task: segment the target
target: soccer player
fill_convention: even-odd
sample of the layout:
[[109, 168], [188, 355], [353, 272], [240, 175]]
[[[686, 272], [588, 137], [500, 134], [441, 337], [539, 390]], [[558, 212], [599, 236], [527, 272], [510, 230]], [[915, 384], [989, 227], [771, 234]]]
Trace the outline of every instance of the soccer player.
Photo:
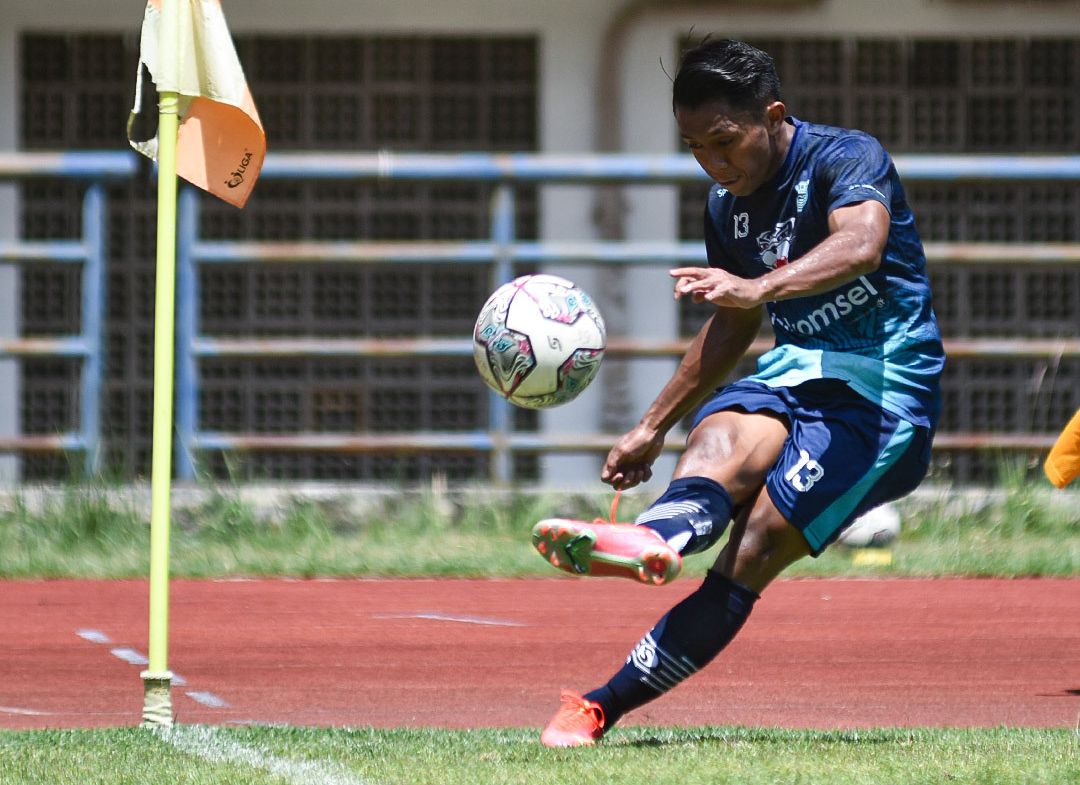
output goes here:
[[[673, 85], [673, 113], [683, 140], [713, 182], [704, 215], [708, 266], [673, 269], [674, 296], [712, 303], [716, 308], [691, 344], [677, 369], [636, 426], [614, 444], [600, 478], [620, 491], [648, 480], [668, 431], [699, 404], [670, 486], [633, 524], [607, 524], [559, 519], [542, 520], [533, 529], [533, 545], [555, 567], [579, 575], [623, 575], [651, 585], [668, 584], [681, 570], [681, 556], [709, 549], [734, 520], [730, 537], [701, 585], [660, 619], [606, 684], [583, 695], [564, 690], [560, 709], [542, 733], [542, 744], [558, 748], [593, 744], [626, 713], [663, 694], [706, 665], [735, 637], [767, 585], [797, 559], [820, 554], [858, 515], [914, 489], [926, 474], [940, 405], [939, 380], [945, 357], [931, 302], [923, 248], [893, 162], [877, 140], [862, 132], [808, 123], [787, 115], [773, 61], [766, 53], [739, 41], [708, 40], [683, 54]], [[776, 346], [760, 358], [754, 374], [717, 389], [758, 334], [764, 312], [770, 315]]]

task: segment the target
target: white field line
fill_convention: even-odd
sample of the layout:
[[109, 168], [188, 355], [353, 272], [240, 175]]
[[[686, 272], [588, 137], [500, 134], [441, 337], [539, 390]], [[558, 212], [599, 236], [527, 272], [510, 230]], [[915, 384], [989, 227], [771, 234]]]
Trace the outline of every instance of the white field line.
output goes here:
[[223, 737], [211, 726], [185, 726], [179, 725], [172, 728], [154, 731], [165, 741], [180, 751], [214, 762], [245, 766], [266, 771], [293, 785], [374, 785], [369, 781], [356, 778], [342, 767], [314, 761], [307, 761], [276, 757], [260, 746], [242, 744]]

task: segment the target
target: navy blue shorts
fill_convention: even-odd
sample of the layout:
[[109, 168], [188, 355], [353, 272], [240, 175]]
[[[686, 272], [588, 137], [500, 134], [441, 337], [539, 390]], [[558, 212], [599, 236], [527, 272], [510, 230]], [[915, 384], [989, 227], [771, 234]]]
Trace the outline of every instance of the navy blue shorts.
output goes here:
[[792, 387], [772, 387], [744, 379], [721, 389], [705, 402], [693, 419], [692, 429], [709, 415], [726, 410], [775, 413], [787, 422], [790, 432], [777, 461], [767, 475], [765, 487], [781, 514], [802, 532], [816, 557], [855, 519], [876, 506], [908, 494], [922, 481], [929, 467], [932, 433], [928, 428], [914, 425], [872, 403], [840, 380], [818, 379]]

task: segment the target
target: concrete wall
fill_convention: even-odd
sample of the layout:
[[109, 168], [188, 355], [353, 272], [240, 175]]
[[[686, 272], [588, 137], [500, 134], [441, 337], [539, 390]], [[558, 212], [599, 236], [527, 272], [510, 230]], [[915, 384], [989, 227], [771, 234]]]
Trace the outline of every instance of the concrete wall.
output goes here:
[[[595, 150], [598, 122], [618, 120], [620, 149], [643, 152], [672, 151], [676, 141], [669, 108], [669, 73], [674, 68], [676, 41], [691, 30], [735, 37], [747, 35], [934, 35], [967, 36], [1080, 34], [1080, 0], [1021, 2], [958, 0], [824, 0], [801, 3], [739, 2], [676, 0], [663, 4], [636, 0], [312, 0], [226, 0], [226, 12], [233, 32], [284, 31], [390, 33], [435, 33], [444, 32], [536, 34], [540, 41], [540, 148], [554, 153]], [[56, 14], [56, 4], [37, 0], [0, 0], [0, 104], [13, 110], [0, 113], [0, 150], [16, 147], [18, 96], [15, 47], [20, 30], [128, 30], [136, 36], [141, 19], [138, 1], [116, 0], [64, 3], [64, 14]], [[676, 335], [676, 313], [665, 268], [639, 268], [619, 274], [576, 268], [557, 271], [573, 277], [593, 293], [614, 324], [632, 323], [639, 335], [662, 339]], [[592, 431], [605, 419], [615, 427], [628, 427], [668, 377], [673, 360], [643, 360], [630, 363], [623, 374], [604, 375], [572, 405], [543, 415], [543, 426], [548, 430]], [[627, 191], [625, 228], [630, 239], [672, 239], [677, 233], [677, 194], [674, 188], [634, 188]], [[586, 239], [594, 236], [591, 195], [579, 187], [548, 187], [541, 195], [544, 239]], [[586, 484], [599, 470], [597, 456], [548, 458], [544, 468], [552, 482]], [[13, 427], [17, 416], [17, 379], [9, 363], [0, 364], [0, 434]], [[0, 271], [0, 335], [15, 333], [14, 271]], [[601, 67], [616, 67], [614, 118], [597, 118]], [[9, 191], [0, 190], [0, 238], [12, 236], [15, 212]], [[658, 482], [670, 473], [672, 458], [657, 467]], [[10, 471], [10, 462], [0, 458], [0, 472]], [[608, 291], [613, 280], [622, 290]]]

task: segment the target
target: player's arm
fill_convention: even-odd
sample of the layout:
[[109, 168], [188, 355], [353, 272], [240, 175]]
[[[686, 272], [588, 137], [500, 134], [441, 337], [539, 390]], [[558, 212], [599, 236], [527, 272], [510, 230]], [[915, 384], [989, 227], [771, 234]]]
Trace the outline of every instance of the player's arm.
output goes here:
[[829, 215], [829, 235], [820, 243], [793, 263], [776, 269], [757, 279], [763, 303], [822, 293], [876, 270], [880, 264], [889, 234], [891, 217], [887, 209], [880, 201], [869, 200], [836, 208]]
[[660, 454], [667, 432], [687, 414], [699, 401], [722, 383], [742, 357], [759, 331], [763, 312], [761, 307], [747, 309], [720, 307], [706, 322], [691, 343], [674, 374], [655, 399], [634, 429], [621, 438], [609, 453], [601, 474], [601, 479], [619, 489], [632, 487], [651, 478], [651, 464]]
[[679, 268], [669, 271], [677, 280], [675, 288], [676, 297], [687, 295], [719, 305], [737, 308], [755, 308], [763, 303], [823, 293], [875, 270], [880, 264], [890, 229], [890, 214], [882, 203], [873, 199], [842, 206], [831, 212], [828, 220], [830, 234], [816, 246], [795, 261], [755, 279], [743, 279], [716, 268]]
[[759, 331], [763, 312], [762, 308], [746, 309], [719, 308], [706, 322], [690, 344], [672, 378], [662, 390], [642, 418], [641, 423], [652, 431], [665, 434], [708, 394], [714, 391], [731, 372], [747, 350]]

